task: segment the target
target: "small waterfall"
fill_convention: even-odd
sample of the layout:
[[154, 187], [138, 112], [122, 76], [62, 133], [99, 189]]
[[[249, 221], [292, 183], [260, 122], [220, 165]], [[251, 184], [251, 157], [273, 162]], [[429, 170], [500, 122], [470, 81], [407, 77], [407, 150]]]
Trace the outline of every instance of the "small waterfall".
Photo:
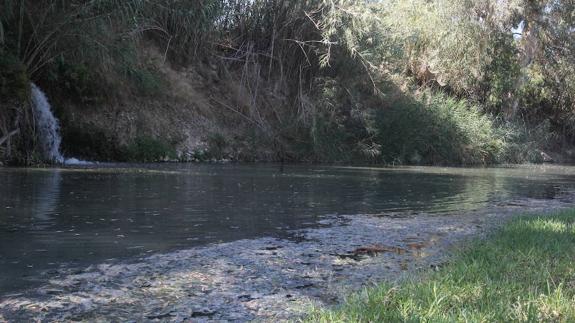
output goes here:
[[31, 84], [32, 103], [34, 111], [38, 137], [40, 141], [40, 147], [44, 157], [48, 162], [62, 163], [64, 162], [64, 158], [60, 152], [61, 138], [59, 132], [59, 123], [53, 114], [49, 103], [46, 96], [35, 84]]
[[35, 119], [37, 131], [43, 156], [46, 161], [62, 164], [92, 164], [89, 162], [81, 161], [75, 158], [67, 159], [60, 153], [61, 137], [59, 132], [60, 128], [58, 119], [53, 114], [50, 105], [46, 96], [41, 89], [32, 83], [31, 86], [31, 98]]

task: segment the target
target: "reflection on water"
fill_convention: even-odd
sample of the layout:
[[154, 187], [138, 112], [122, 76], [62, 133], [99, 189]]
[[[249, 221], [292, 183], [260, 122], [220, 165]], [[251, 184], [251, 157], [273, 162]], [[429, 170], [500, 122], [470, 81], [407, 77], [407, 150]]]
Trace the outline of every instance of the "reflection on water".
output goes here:
[[502, 202], [516, 197], [553, 198], [575, 186], [575, 170], [569, 167], [534, 167], [487, 169], [427, 168], [397, 168], [391, 169], [336, 167], [293, 166], [255, 165], [156, 165], [129, 168], [112, 165], [101, 169], [40, 169], [36, 170], [0, 169], [0, 293], [16, 290], [33, 282], [29, 276], [64, 265], [84, 265], [105, 260], [204, 244], [270, 235], [281, 236], [289, 229], [313, 226], [323, 216], [335, 214], [380, 214], [395, 211], [423, 211], [433, 213], [476, 209], [491, 203]]
[[44, 229], [54, 223], [53, 214], [57, 206], [60, 194], [60, 186], [61, 176], [59, 170], [55, 170], [44, 175], [43, 181], [38, 182], [37, 200], [32, 211], [34, 218], [33, 225], [38, 229]]

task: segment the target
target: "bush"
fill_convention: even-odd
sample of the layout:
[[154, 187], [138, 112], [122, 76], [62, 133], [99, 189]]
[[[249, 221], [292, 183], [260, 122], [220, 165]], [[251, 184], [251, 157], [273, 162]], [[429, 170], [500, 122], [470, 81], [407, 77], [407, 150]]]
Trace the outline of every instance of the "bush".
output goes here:
[[383, 161], [387, 163], [434, 164], [487, 164], [495, 162], [504, 146], [503, 138], [495, 129], [494, 123], [486, 116], [479, 113], [476, 108], [470, 105], [465, 100], [457, 100], [442, 94], [435, 94], [427, 93], [419, 97], [405, 97], [389, 108], [379, 111], [376, 117], [377, 141], [381, 146]]
[[164, 142], [154, 138], [145, 136], [135, 138], [133, 143], [128, 146], [126, 150], [126, 154], [128, 158], [128, 161], [137, 162], [156, 162], [165, 160], [166, 158], [171, 159], [176, 159], [176, 153], [174, 148]]
[[318, 116], [312, 132], [311, 145], [312, 143], [315, 158], [320, 161], [349, 161], [351, 157], [351, 153], [346, 145], [352, 135], [344, 126], [341, 122], [337, 122], [321, 116]]
[[56, 89], [63, 96], [70, 100], [76, 100], [80, 102], [97, 101], [102, 100], [103, 93], [108, 92], [104, 86], [105, 80], [92, 68], [85, 63], [77, 63], [67, 60], [61, 55], [51, 64], [47, 68], [47, 72], [45, 75], [45, 81], [49, 84], [57, 84]]
[[30, 82], [27, 75], [25, 66], [14, 56], [0, 49], [0, 99], [3, 103], [11, 101], [16, 101], [19, 103], [26, 102], [29, 97], [30, 85], [29, 87]]
[[555, 142], [549, 121], [544, 121], [536, 125], [530, 125], [517, 123], [508, 123], [500, 125], [498, 130], [505, 139], [504, 149], [500, 153], [498, 157], [498, 162], [503, 163], [511, 163], [515, 164], [526, 163], [543, 163], [544, 159], [541, 153], [543, 148], [545, 150], [554, 142]]
[[205, 157], [202, 153], [200, 156], [202, 158], [211, 158], [219, 160], [223, 159], [227, 157], [226, 149], [228, 148], [228, 144], [227, 140], [225, 136], [219, 133], [215, 133], [210, 135], [209, 135], [207, 139], [208, 149], [205, 154]]
[[165, 87], [164, 81], [161, 77], [159, 73], [152, 67], [130, 67], [126, 69], [126, 73], [128, 77], [133, 83], [136, 90], [139, 95], [146, 95], [151, 96], [160, 94]]

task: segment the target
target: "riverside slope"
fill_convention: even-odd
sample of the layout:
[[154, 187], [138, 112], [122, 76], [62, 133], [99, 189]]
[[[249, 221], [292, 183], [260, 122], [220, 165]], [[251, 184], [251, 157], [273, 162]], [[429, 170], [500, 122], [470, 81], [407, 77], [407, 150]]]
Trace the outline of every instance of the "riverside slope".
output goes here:
[[473, 212], [435, 216], [424, 214], [394, 214], [339, 216], [324, 220], [324, 228], [294, 231], [298, 239], [286, 240], [267, 238], [239, 241], [151, 256], [130, 262], [106, 263], [84, 269], [58, 273], [43, 287], [7, 297], [0, 301], [0, 321], [114, 321], [136, 322], [279, 321], [291, 320], [304, 316], [311, 306], [328, 306], [338, 304], [347, 294], [383, 280], [395, 280], [418, 270], [442, 265], [453, 246], [469, 238], [483, 235], [512, 217], [530, 212], [549, 212], [571, 206], [575, 196], [565, 196], [560, 199], [550, 200], [520, 199]]

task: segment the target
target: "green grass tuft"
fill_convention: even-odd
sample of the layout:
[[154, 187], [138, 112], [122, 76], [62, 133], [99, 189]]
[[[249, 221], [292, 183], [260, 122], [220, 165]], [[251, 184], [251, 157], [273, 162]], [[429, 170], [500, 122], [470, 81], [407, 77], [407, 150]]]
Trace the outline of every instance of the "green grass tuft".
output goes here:
[[342, 307], [332, 310], [316, 310], [308, 320], [315, 322], [571, 322], [575, 321], [575, 209], [552, 216], [516, 219], [487, 239], [476, 242], [453, 258], [451, 262], [437, 272], [420, 273], [418, 277], [413, 277], [394, 284], [386, 283], [353, 296]]

